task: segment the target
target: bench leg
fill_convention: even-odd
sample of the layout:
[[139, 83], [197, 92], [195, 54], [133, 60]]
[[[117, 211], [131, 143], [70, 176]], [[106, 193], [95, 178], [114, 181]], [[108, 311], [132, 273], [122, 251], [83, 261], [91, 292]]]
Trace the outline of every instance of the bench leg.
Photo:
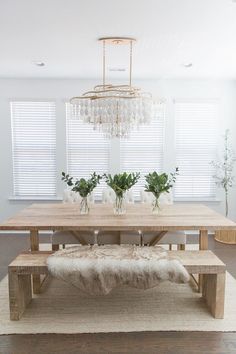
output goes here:
[[[208, 248], [208, 230], [200, 230], [199, 235], [199, 250], [207, 250]], [[204, 279], [203, 275], [199, 274], [199, 287], [198, 289], [199, 293], [202, 292]]]
[[221, 273], [217, 274], [212, 274], [204, 275], [204, 279], [203, 296], [204, 297], [209, 308], [211, 312], [214, 317], [220, 319], [224, 318], [224, 311], [225, 289], [225, 273]]
[[[39, 239], [38, 230], [31, 230], [30, 233], [30, 237], [31, 251], [38, 251], [39, 249]], [[40, 279], [40, 275], [33, 275], [32, 277], [33, 289], [33, 293], [36, 294], [40, 293], [40, 285], [41, 287]]]
[[28, 304], [29, 304], [32, 298], [31, 277], [31, 275], [29, 274], [20, 275], [13, 271], [9, 271], [8, 275], [9, 289], [9, 297], [10, 315], [10, 319], [13, 320], [19, 320]]

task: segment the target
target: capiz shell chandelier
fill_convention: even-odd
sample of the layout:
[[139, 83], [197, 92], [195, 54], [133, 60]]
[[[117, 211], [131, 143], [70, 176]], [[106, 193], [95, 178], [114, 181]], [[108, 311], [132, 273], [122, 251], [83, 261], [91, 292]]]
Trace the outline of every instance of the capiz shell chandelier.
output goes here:
[[[101, 38], [98, 40], [103, 42], [103, 84], [95, 86], [93, 90], [86, 92], [81, 96], [71, 98], [70, 102], [72, 105], [72, 113], [75, 118], [81, 118], [85, 123], [89, 123], [93, 125], [95, 130], [96, 129], [102, 130], [106, 138], [128, 138], [132, 129], [138, 128], [142, 124], [146, 124], [150, 122], [153, 114], [153, 105], [152, 96], [150, 93], [142, 92], [140, 88], [134, 87], [132, 85], [132, 60], [133, 44], [136, 40], [133, 38], [116, 38], [110, 37], [108, 38]], [[112, 85], [106, 83], [106, 44], [119, 45], [129, 45], [130, 52], [129, 61], [129, 85]]]

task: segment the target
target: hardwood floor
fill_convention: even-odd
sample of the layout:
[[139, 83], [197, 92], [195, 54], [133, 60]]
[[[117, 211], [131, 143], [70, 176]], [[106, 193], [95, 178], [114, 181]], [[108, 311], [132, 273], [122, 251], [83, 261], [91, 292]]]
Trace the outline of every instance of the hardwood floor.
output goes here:
[[[37, 335], [14, 335], [0, 336], [0, 354], [51, 354], [55, 353], [62, 354], [108, 354], [112, 353], [145, 354], [151, 354], [153, 353], [162, 354], [236, 354], [236, 333], [204, 332], [136, 332], [132, 333], [85, 334], [69, 335], [57, 335], [53, 334]], [[25, 250], [28, 246], [28, 235], [6, 235], [0, 234], [0, 279], [6, 275], [7, 271], [7, 266], [10, 262], [21, 250]], [[236, 246], [226, 245], [217, 242], [211, 237], [209, 241], [209, 247], [226, 263], [228, 271], [236, 278]], [[190, 241], [196, 242], [194, 238], [190, 238]]]
[[117, 353], [140, 354], [223, 354], [236, 353], [236, 336], [234, 333], [198, 332], [151, 332], [139, 333], [121, 333], [99, 334], [56, 335], [23, 335], [5, 336], [1, 337], [1, 354], [51, 354], [55, 353], [60, 354], [104, 354]]

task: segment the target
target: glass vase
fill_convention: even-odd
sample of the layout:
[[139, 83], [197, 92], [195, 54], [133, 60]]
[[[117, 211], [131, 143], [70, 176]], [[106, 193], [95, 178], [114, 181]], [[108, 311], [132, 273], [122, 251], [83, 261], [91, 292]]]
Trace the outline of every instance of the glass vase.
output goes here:
[[116, 196], [114, 204], [114, 214], [117, 215], [122, 215], [126, 213], [125, 197], [123, 196]]
[[160, 211], [159, 198], [160, 197], [155, 197], [155, 198], [152, 203], [152, 213], [158, 215]]
[[88, 196], [84, 197], [82, 197], [80, 204], [80, 214], [88, 214], [90, 209], [89, 206]]

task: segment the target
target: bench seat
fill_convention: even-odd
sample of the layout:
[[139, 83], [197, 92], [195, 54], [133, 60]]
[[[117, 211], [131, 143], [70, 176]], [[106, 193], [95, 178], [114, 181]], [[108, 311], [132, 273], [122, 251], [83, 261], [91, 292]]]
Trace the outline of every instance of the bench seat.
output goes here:
[[[203, 274], [203, 284], [202, 295], [206, 302], [212, 314], [216, 318], [223, 318], [224, 314], [225, 275], [226, 267], [224, 263], [211, 251], [166, 251], [171, 256], [177, 256], [186, 269], [191, 274]], [[31, 276], [44, 274], [48, 275], [48, 269], [46, 263], [47, 258], [53, 252], [47, 251], [49, 252], [36, 251], [38, 252], [25, 252], [18, 255], [15, 260], [12, 261], [8, 268], [9, 284], [9, 293], [10, 315], [10, 320], [19, 320], [28, 304], [29, 304], [32, 298]]]

